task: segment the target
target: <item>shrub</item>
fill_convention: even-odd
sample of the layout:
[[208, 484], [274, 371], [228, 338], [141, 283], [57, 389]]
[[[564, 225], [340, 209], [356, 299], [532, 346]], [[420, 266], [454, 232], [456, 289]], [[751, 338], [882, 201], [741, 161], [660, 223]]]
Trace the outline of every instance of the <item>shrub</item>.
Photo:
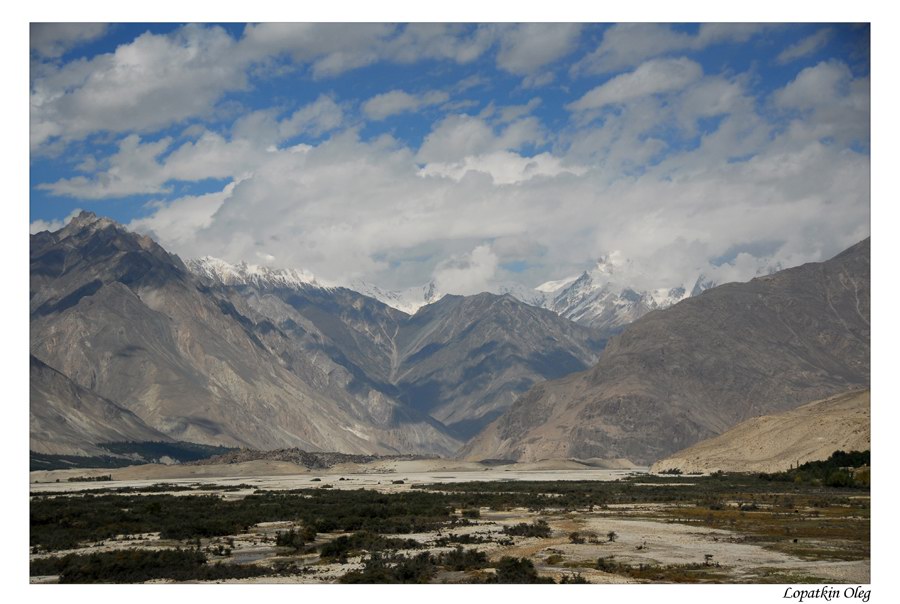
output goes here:
[[540, 577], [537, 573], [531, 560], [523, 558], [518, 558], [504, 557], [498, 563], [496, 569], [496, 574], [488, 580], [489, 583], [516, 584], [553, 583], [553, 579]]
[[464, 550], [460, 545], [455, 550], [439, 555], [436, 562], [449, 570], [458, 571], [463, 571], [473, 569], [480, 569], [486, 567], [488, 563], [487, 555], [483, 552], [475, 549]]
[[504, 527], [503, 532], [508, 535], [517, 536], [545, 538], [550, 538], [552, 531], [546, 520], [540, 519], [531, 524], [521, 523], [511, 526]]

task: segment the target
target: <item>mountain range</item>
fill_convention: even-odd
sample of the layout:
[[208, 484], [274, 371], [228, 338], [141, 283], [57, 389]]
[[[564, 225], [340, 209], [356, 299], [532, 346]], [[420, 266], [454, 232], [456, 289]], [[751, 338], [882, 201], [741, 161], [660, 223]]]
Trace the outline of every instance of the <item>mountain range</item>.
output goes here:
[[[605, 338], [619, 333], [624, 327], [652, 310], [664, 309], [692, 295], [696, 295], [716, 285], [716, 281], [701, 273], [694, 279], [676, 286], [647, 289], [636, 287], [629, 281], [630, 263], [614, 253], [600, 259], [592, 269], [571, 277], [543, 283], [533, 288], [511, 282], [495, 284], [490, 292], [500, 295], [510, 295], [526, 304], [550, 310], [563, 317], [598, 330]], [[375, 298], [390, 306], [411, 314], [423, 306], [437, 301], [445, 295], [434, 281], [421, 286], [395, 291], [383, 289], [363, 281], [355, 281], [349, 286], [354, 290]]]
[[308, 272], [229, 263], [209, 257], [184, 262], [152, 240], [85, 211], [60, 230], [31, 236], [30, 322], [32, 451], [42, 453], [92, 455], [103, 442], [130, 440], [179, 441], [267, 450], [284, 448], [366, 454], [418, 454], [532, 461], [548, 458], [627, 459], [643, 465], [723, 432], [742, 421], [869, 385], [869, 239], [828, 261], [803, 265], [740, 283], [717, 285], [701, 277], [692, 285], [641, 291], [624, 283], [615, 258], [605, 259], [591, 272], [539, 286], [532, 304], [523, 303], [524, 291], [459, 296], [420, 291], [430, 301], [409, 313], [353, 289], [323, 284]]
[[[133, 414], [151, 429], [180, 441], [269, 449], [286, 447], [380, 454], [404, 452], [449, 455], [533, 384], [591, 366], [605, 343], [596, 330], [576, 324], [549, 311], [528, 306], [511, 297], [486, 294], [465, 298], [450, 295], [411, 316], [344, 287], [323, 287], [299, 271], [269, 271], [202, 260], [186, 264], [147, 237], [135, 234], [110, 220], [83, 212], [58, 232], [41, 232], [31, 237], [30, 354], [80, 388]], [[41, 401], [32, 398], [33, 415], [40, 412]]]
[[817, 399], [868, 386], [870, 375], [870, 256], [868, 238], [826, 262], [807, 264], [741, 283], [725, 284], [688, 298], [667, 309], [650, 312], [628, 326], [621, 334], [610, 340], [599, 362], [589, 370], [537, 385], [464, 447], [460, 455], [472, 459], [500, 458], [530, 461], [545, 458], [626, 458], [637, 463], [648, 463], [724, 431], [753, 416], [784, 411]]

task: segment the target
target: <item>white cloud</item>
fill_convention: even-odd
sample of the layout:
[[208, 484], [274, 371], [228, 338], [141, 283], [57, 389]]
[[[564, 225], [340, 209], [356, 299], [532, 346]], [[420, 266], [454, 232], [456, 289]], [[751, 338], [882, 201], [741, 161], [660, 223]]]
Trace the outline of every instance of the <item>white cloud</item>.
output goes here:
[[712, 45], [728, 42], [744, 42], [768, 27], [763, 25], [736, 23], [713, 23], [701, 25], [697, 33], [692, 34], [676, 30], [669, 25], [645, 23], [628, 23], [614, 25], [607, 29], [599, 46], [573, 66], [571, 71], [575, 75], [610, 73], [634, 67], [647, 60], [658, 56], [689, 51], [697, 51]]
[[[690, 34], [652, 24], [609, 29], [600, 45], [606, 53], [581, 69], [627, 70], [572, 102], [570, 123], [540, 121], [554, 110], [535, 112], [541, 103], [553, 104], [556, 91], [529, 100], [518, 87], [513, 101], [496, 99], [476, 115], [448, 115], [434, 122], [418, 149], [386, 135], [362, 141], [353, 100], [324, 95], [301, 107], [280, 96], [271, 102], [277, 106], [249, 109], [221, 97], [247, 83], [247, 74], [282, 73], [283, 77], [325, 77], [377, 61], [410, 62], [428, 57], [464, 63], [498, 47], [497, 61], [526, 80], [552, 74], [565, 36], [509, 42], [520, 26], [384, 25], [314, 27], [280, 24], [250, 27], [238, 41], [216, 28], [186, 28], [168, 36], [146, 34], [110, 54], [64, 65], [37, 64], [32, 89], [35, 141], [72, 140], [106, 129], [118, 148], [105, 158], [99, 145], [73, 161], [81, 175], [42, 186], [55, 194], [92, 199], [168, 192], [177, 183], [223, 178], [231, 184], [213, 193], [151, 203], [148, 215], [130, 224], [184, 257], [210, 254], [233, 261], [263, 259], [281, 266], [305, 268], [333, 283], [359, 278], [390, 287], [409, 287], [436, 278], [450, 293], [474, 293], [510, 276], [501, 266], [510, 259], [526, 261], [527, 269], [514, 277], [531, 285], [581, 272], [595, 258], [616, 249], [635, 262], [635, 285], [672, 286], [701, 272], [723, 279], [744, 279], [769, 266], [823, 259], [868, 234], [869, 158], [855, 146], [868, 144], [869, 82], [835, 60], [806, 69], [769, 98], [754, 97], [753, 74], [706, 74], [690, 59], [668, 57], [727, 40], [750, 39], [756, 26], [710, 25]], [[444, 93], [389, 91], [360, 106], [370, 119], [447, 103]], [[157, 129], [186, 120], [180, 135], [162, 138]], [[471, 84], [490, 92], [491, 81], [471, 77], [452, 94]], [[190, 122], [208, 113], [227, 126]], [[628, 39], [627, 32], [655, 31], [660, 37]], [[33, 221], [31, 229], [58, 227], [59, 222]]]
[[531, 75], [545, 66], [558, 60], [574, 51], [581, 33], [582, 24], [568, 23], [528, 23], [503, 27], [500, 34], [500, 47], [497, 58], [498, 67], [508, 72], [520, 75]]
[[594, 88], [576, 101], [566, 106], [570, 111], [582, 111], [602, 108], [607, 105], [625, 103], [644, 96], [680, 90], [703, 76], [702, 66], [684, 57], [676, 59], [666, 59], [652, 60], [642, 64], [635, 71], [617, 76]]
[[415, 95], [399, 90], [391, 90], [391, 91], [377, 95], [364, 102], [361, 108], [368, 118], [374, 120], [383, 120], [390, 116], [406, 112], [416, 111], [422, 108], [443, 103], [449, 100], [449, 95], [442, 91], [430, 91]]
[[206, 116], [225, 91], [242, 89], [246, 84], [245, 65], [230, 59], [236, 43], [222, 28], [188, 25], [169, 35], [143, 34], [130, 43], [119, 46], [114, 53], [99, 55], [89, 60], [74, 61], [60, 67], [45, 64], [36, 68], [31, 87], [31, 144], [34, 149], [55, 136], [68, 140], [81, 138], [95, 132], [141, 132], [161, 128], [194, 116]]
[[329, 96], [321, 95], [317, 100], [295, 111], [290, 117], [279, 124], [279, 133], [282, 139], [290, 138], [302, 134], [310, 134], [317, 137], [340, 127], [344, 120], [344, 114], [339, 105]]
[[[470, 294], [510, 275], [498, 269], [501, 255], [491, 242], [527, 241], [532, 247], [520, 251], [533, 267], [519, 277], [531, 285], [584, 270], [588, 261], [616, 249], [635, 261], [635, 283], [654, 287], [681, 284], [702, 272], [723, 279], [745, 279], [768, 266], [822, 259], [868, 234], [868, 157], [837, 146], [796, 141], [788, 131], [772, 139], [766, 122], [752, 121], [739, 100], [729, 105], [738, 109], [698, 146], [631, 176], [622, 176], [621, 163], [634, 154], [632, 137], [612, 138], [588, 166], [568, 170], [572, 159], [547, 153], [532, 157], [498, 150], [450, 163], [417, 168], [418, 154], [389, 137], [363, 143], [350, 130], [314, 146], [269, 153], [248, 178], [221, 194], [161, 204], [156, 213], [134, 225], [153, 232], [165, 246], [186, 257], [210, 254], [233, 261], [273, 255], [279, 265], [306, 269], [326, 280], [341, 283], [358, 277], [394, 287], [409, 287], [439, 277], [445, 292]], [[725, 262], [710, 263], [733, 248], [738, 241], [747, 244], [751, 258], [736, 254]], [[731, 162], [725, 150], [745, 146], [755, 154], [749, 160]], [[762, 256], [751, 251], [759, 240], [773, 243]], [[604, 135], [599, 128], [584, 128], [586, 140]], [[740, 129], [744, 123], [755, 124], [751, 133]], [[488, 127], [487, 140], [497, 136]], [[387, 259], [402, 261], [401, 269]]]
[[168, 137], [154, 142], [142, 142], [138, 135], [129, 135], [120, 141], [117, 152], [106, 160], [107, 168], [90, 176], [79, 176], [39, 185], [38, 188], [49, 191], [54, 195], [88, 199], [99, 199], [121, 197], [138, 194], [160, 194], [171, 190], [167, 185], [170, 181], [196, 181], [212, 178], [236, 178], [251, 171], [266, 159], [267, 151], [256, 142], [245, 139], [227, 140], [219, 134], [207, 131], [197, 141], [187, 141], [160, 159], [170, 148], [173, 140]]
[[332, 77], [347, 71], [382, 61], [412, 63], [427, 59], [450, 60], [459, 63], [466, 63], [478, 57], [494, 44], [496, 37], [495, 27], [489, 26], [468, 27], [460, 24], [409, 24], [400, 26], [381, 23], [263, 23], [248, 26], [240, 43], [239, 54], [249, 60], [258, 61], [282, 55], [290, 56], [297, 64], [309, 64], [314, 78]]
[[155, 210], [151, 215], [133, 220], [128, 224], [128, 228], [165, 240], [168, 244], [177, 248], [189, 242], [201, 230], [210, 226], [215, 213], [232, 193], [237, 182], [231, 182], [222, 191], [196, 196], [186, 196], [167, 202], [156, 202], [148, 205]]
[[[187, 25], [167, 34], [146, 33], [108, 53], [58, 66], [40, 62], [33, 65], [31, 87], [31, 145], [34, 150], [45, 148], [55, 140], [64, 144], [100, 132], [149, 132], [191, 119], [212, 117], [225, 93], [247, 88], [249, 72], [265, 77], [308, 67], [315, 78], [330, 77], [380, 61], [410, 63], [427, 59], [451, 60], [460, 63], [471, 62], [497, 42], [497, 27], [442, 24], [414, 24], [404, 25], [352, 23], [266, 23], [247, 26], [240, 39], [233, 39], [223, 28]], [[32, 37], [40, 53], [52, 53], [65, 40], [85, 40], [102, 32], [93, 27], [48, 26], [34, 31]], [[323, 111], [316, 115], [298, 115], [284, 127], [290, 132], [307, 128], [320, 134], [335, 128], [341, 122], [340, 108], [320, 97], [318, 105], [308, 108]], [[284, 57], [291, 59], [289, 64], [278, 63]]]
[[816, 52], [825, 46], [832, 37], [835, 32], [830, 28], [824, 28], [811, 35], [791, 45], [782, 51], [775, 60], [779, 63], [785, 64], [807, 56]]
[[433, 277], [437, 291], [466, 295], [470, 295], [486, 291], [490, 286], [497, 271], [498, 263], [498, 258], [489, 245], [479, 245], [468, 254], [452, 257], [440, 263], [433, 272]]
[[824, 61], [814, 66], [803, 69], [796, 78], [774, 94], [775, 107], [797, 114], [791, 125], [790, 136], [802, 141], [830, 138], [843, 145], [868, 142], [870, 126], [870, 82], [868, 77], [855, 78], [847, 65], [839, 61]]
[[466, 115], [454, 115], [446, 118], [437, 124], [425, 139], [418, 153], [418, 159], [423, 162], [453, 162], [462, 160], [468, 156], [475, 156], [501, 150], [515, 150], [526, 144], [537, 144], [543, 141], [544, 136], [539, 121], [533, 117], [528, 117], [515, 121], [496, 131], [483, 119]]
[[79, 45], [95, 40], [103, 36], [107, 30], [107, 25], [102, 23], [30, 23], [30, 42], [31, 50], [41, 56], [48, 58], [57, 58]]
[[153, 194], [164, 192], [165, 176], [161, 173], [157, 159], [171, 145], [171, 138], [166, 138], [150, 143], [142, 143], [139, 135], [130, 135], [121, 141], [117, 152], [108, 159], [109, 169], [91, 178], [80, 176], [60, 180], [54, 183], [37, 185], [39, 189], [47, 190], [58, 196], [67, 196], [85, 199], [96, 199], [129, 195], [138, 193]]
[[543, 153], [530, 157], [507, 151], [495, 151], [485, 155], [467, 156], [461, 161], [448, 163], [435, 162], [425, 165], [420, 172], [423, 176], [437, 176], [451, 178], [458, 181], [471, 172], [480, 172], [490, 175], [495, 185], [520, 183], [536, 177], [551, 177], [566, 173], [573, 174], [583, 174], [588, 170], [585, 166], [566, 166], [561, 159], [548, 153]]

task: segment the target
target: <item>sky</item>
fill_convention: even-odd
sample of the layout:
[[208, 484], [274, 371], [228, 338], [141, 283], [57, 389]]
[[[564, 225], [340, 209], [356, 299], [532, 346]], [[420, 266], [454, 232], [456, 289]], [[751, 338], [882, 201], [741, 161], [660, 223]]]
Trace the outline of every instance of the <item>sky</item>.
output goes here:
[[472, 294], [512, 282], [530, 287], [590, 270], [602, 257], [627, 258], [624, 278], [637, 288], [689, 286], [700, 272], [717, 281], [744, 280], [770, 270], [828, 258], [870, 234], [870, 101], [869, 26], [848, 24], [598, 24], [578, 23], [472, 24], [66, 24], [30, 25], [30, 231], [57, 229], [82, 208], [113, 218], [185, 258], [209, 255], [236, 262], [309, 270], [325, 283], [346, 284], [360, 279], [391, 290], [435, 282], [443, 293]]

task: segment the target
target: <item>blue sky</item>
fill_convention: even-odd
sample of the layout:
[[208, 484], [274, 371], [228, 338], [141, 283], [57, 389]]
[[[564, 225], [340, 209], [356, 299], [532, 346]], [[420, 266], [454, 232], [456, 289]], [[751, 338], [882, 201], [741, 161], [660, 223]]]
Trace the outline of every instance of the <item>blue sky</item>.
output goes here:
[[820, 24], [617, 24], [481, 24], [33, 25], [31, 31], [31, 231], [59, 228], [75, 210], [88, 209], [151, 235], [182, 257], [212, 255], [228, 260], [309, 269], [325, 282], [346, 283], [360, 278], [388, 288], [406, 288], [434, 280], [445, 292], [469, 294], [512, 281], [529, 286], [579, 273], [609, 253], [630, 259], [627, 278], [642, 287], [673, 287], [707, 273], [721, 280], [745, 279], [772, 268], [827, 258], [869, 234], [869, 27], [864, 25]]

